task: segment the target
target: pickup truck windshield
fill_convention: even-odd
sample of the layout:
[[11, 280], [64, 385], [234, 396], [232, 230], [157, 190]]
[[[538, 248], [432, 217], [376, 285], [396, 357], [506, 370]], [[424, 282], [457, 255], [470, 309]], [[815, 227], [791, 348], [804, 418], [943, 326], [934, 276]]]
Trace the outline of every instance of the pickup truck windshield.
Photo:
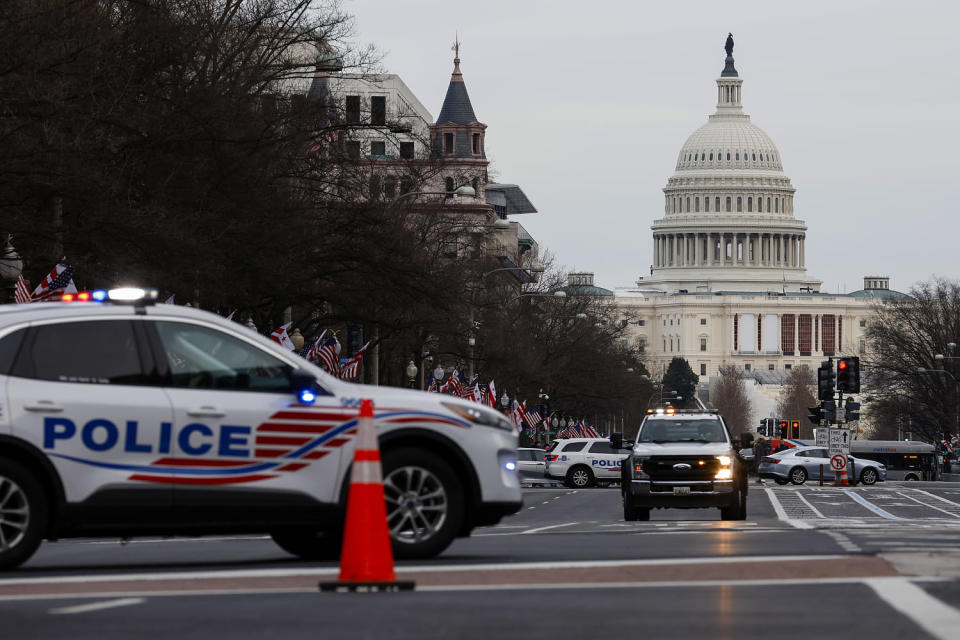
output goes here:
[[638, 438], [638, 442], [664, 443], [669, 442], [726, 442], [726, 438], [722, 424], [717, 419], [698, 419], [682, 420], [648, 419], [643, 425]]

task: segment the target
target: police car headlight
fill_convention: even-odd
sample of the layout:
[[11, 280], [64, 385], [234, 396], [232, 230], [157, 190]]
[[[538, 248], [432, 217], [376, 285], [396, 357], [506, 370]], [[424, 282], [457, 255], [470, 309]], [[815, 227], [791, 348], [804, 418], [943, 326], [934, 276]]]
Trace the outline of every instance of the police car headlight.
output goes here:
[[443, 406], [465, 420], [480, 425], [493, 427], [509, 431], [514, 431], [515, 429], [513, 424], [503, 416], [495, 412], [482, 409], [478, 407], [467, 407], [454, 403], [442, 402]]
[[731, 458], [728, 456], [719, 456], [718, 459], [722, 467], [730, 467], [731, 463]]

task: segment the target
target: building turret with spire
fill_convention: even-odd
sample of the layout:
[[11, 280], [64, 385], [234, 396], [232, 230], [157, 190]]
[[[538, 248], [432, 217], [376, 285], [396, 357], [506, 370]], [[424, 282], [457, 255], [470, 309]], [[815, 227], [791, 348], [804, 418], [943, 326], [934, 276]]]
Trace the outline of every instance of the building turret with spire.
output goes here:
[[484, 200], [484, 187], [487, 181], [488, 161], [485, 154], [484, 142], [486, 125], [477, 120], [460, 68], [459, 41], [454, 44], [454, 67], [443, 104], [436, 122], [430, 128], [432, 157], [443, 160], [445, 186], [449, 192], [461, 186], [468, 185], [474, 188], [478, 199]]

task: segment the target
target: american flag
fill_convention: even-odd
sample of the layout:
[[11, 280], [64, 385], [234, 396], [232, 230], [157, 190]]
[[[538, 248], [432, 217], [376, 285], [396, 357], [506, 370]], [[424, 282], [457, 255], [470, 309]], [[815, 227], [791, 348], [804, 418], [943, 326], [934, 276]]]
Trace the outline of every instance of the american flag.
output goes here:
[[285, 348], [292, 351], [295, 350], [295, 346], [289, 336], [287, 331], [293, 322], [289, 322], [274, 330], [271, 334], [271, 339]]
[[525, 419], [528, 425], [535, 428], [542, 418], [540, 414], [536, 407], [532, 407], [525, 413]]
[[462, 398], [463, 386], [461, 378], [462, 374], [458, 370], [454, 369], [447, 381], [440, 388], [440, 392], [444, 393], [449, 390], [451, 394]]
[[317, 357], [317, 354], [327, 330], [324, 330], [318, 338], [312, 343], [303, 347], [300, 352], [299, 355], [306, 360], [311, 361]]
[[41, 282], [34, 291], [31, 297], [31, 302], [37, 302], [49, 300], [64, 293], [76, 293], [77, 289], [73, 283], [72, 276], [74, 271], [73, 267], [58, 263], [51, 271]]
[[15, 287], [15, 303], [19, 304], [28, 303], [31, 301], [31, 297], [27, 288], [25, 281], [21, 273], [18, 277]]
[[486, 405], [492, 408], [496, 408], [496, 393], [494, 381], [493, 382], [492, 378], [488, 384], [488, 391], [486, 395], [485, 401]]
[[319, 361], [321, 366], [331, 375], [338, 376], [340, 368], [339, 361], [339, 356], [341, 349], [341, 345], [334, 335], [325, 341], [317, 350], [316, 357]]
[[366, 350], [370, 343], [368, 342], [353, 356], [342, 365], [340, 370], [339, 377], [342, 379], [351, 379], [356, 378], [359, 374], [359, 368]]
[[595, 438], [599, 438], [600, 436], [598, 432], [596, 431], [594, 427], [590, 426], [586, 426], [586, 429], [587, 437]]
[[318, 128], [312, 133], [312, 141], [308, 147], [307, 154], [309, 158], [314, 158], [319, 156], [326, 145], [336, 141], [336, 136], [334, 132]]

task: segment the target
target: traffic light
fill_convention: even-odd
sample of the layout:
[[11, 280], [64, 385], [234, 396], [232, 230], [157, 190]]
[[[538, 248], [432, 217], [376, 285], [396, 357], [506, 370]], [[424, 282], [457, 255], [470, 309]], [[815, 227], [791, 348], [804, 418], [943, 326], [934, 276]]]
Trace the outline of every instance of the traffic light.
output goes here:
[[848, 398], [845, 403], [846, 415], [846, 421], [851, 422], [859, 420], [860, 416], [860, 410], [861, 404], [852, 398]]
[[788, 421], [784, 420], [780, 420], [778, 424], [778, 432], [779, 438], [784, 439], [788, 437]]
[[823, 361], [817, 372], [818, 378], [818, 399], [824, 401], [833, 399], [834, 391], [834, 382], [836, 378], [831, 360]]
[[800, 421], [796, 420], [790, 421], [790, 439], [800, 439]]
[[808, 419], [815, 425], [819, 426], [821, 421], [824, 419], [824, 413], [823, 409], [820, 405], [816, 405], [818, 406], [808, 408], [809, 414]]
[[839, 359], [837, 363], [836, 384], [837, 390], [843, 393], [859, 393], [860, 389], [860, 366], [858, 357], [844, 357]]
[[822, 402], [822, 408], [824, 419], [829, 423], [836, 423], [837, 415], [836, 406], [836, 402], [832, 400]]

